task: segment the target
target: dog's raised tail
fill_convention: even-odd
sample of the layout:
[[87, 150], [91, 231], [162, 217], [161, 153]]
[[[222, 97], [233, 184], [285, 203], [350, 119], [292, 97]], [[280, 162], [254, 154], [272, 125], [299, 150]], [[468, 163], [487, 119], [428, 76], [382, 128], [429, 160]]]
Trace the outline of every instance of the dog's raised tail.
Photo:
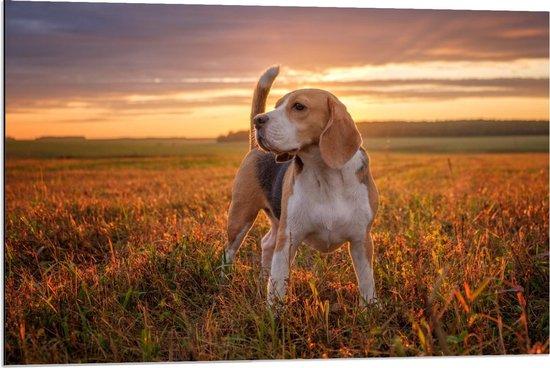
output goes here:
[[266, 100], [272, 85], [275, 79], [279, 73], [280, 67], [277, 65], [271, 67], [264, 72], [257, 83], [256, 87], [254, 91], [251, 111], [250, 120], [250, 128], [249, 145], [250, 151], [258, 146], [255, 136], [255, 129], [253, 121], [253, 118], [257, 115], [265, 112], [266, 106]]

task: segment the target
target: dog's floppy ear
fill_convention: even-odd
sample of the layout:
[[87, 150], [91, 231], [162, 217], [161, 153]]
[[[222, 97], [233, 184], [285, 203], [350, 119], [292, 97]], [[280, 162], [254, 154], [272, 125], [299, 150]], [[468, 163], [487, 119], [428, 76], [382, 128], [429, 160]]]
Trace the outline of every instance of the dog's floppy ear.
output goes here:
[[279, 163], [285, 162], [290, 160], [294, 158], [294, 155], [292, 155], [288, 153], [283, 153], [276, 155], [276, 162]]
[[328, 166], [334, 169], [341, 169], [346, 162], [350, 160], [360, 147], [362, 143], [362, 138], [353, 120], [347, 111], [345, 105], [341, 103], [338, 99], [331, 95], [328, 98], [329, 120], [324, 130], [321, 135], [319, 144], [321, 157]]

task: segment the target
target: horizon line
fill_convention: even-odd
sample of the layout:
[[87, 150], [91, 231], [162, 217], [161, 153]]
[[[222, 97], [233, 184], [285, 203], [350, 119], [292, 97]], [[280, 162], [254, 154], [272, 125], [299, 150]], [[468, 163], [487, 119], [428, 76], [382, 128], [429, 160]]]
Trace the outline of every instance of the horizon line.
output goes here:
[[[134, 140], [161, 139], [163, 140], [176, 139], [193, 141], [208, 140], [215, 140], [221, 137], [225, 137], [231, 134], [251, 131], [248, 129], [244, 129], [233, 131], [231, 130], [225, 133], [214, 136], [195, 137], [179, 136], [115, 136], [95, 137], [91, 138], [84, 135], [44, 135], [33, 138], [19, 138], [5, 134], [4, 140], [28, 141], [45, 140], [51, 139], [52, 140], [72, 140]], [[453, 119], [431, 120], [372, 120], [356, 122], [357, 125], [366, 124], [395, 123], [409, 124], [424, 123], [431, 123], [435, 124], [444, 123], [460, 123], [464, 122], [497, 123], [543, 123], [550, 124], [550, 119], [490, 119], [481, 118], [477, 119]]]

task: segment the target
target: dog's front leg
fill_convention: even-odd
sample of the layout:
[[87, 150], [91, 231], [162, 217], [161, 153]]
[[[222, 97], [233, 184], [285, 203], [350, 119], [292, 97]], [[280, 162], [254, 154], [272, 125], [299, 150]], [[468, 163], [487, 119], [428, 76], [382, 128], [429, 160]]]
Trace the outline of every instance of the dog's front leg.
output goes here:
[[373, 272], [373, 244], [370, 232], [367, 232], [365, 238], [361, 238], [350, 241], [349, 249], [351, 256], [358, 283], [358, 287], [361, 299], [359, 303], [363, 306], [374, 302], [376, 298], [375, 286]]
[[283, 301], [286, 294], [286, 290], [290, 272], [290, 267], [296, 255], [298, 247], [302, 240], [297, 241], [291, 237], [292, 233], [288, 235], [284, 234], [279, 234], [277, 238], [277, 244], [274, 251], [270, 273], [270, 278], [268, 282], [268, 303], [270, 307], [279, 301]]
[[269, 278], [272, 262], [273, 255], [276, 245], [277, 236], [278, 232], [278, 220], [270, 217], [271, 227], [268, 233], [262, 238], [261, 242], [262, 258], [261, 262], [262, 266], [262, 275], [266, 281]]

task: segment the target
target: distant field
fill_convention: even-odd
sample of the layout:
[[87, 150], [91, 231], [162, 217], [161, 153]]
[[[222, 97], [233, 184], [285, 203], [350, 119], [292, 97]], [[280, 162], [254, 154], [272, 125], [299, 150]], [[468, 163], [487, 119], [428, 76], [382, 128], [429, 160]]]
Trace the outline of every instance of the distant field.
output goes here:
[[[67, 145], [36, 152], [36, 142], [9, 142], [5, 171], [5, 360], [6, 364], [268, 359], [549, 353], [549, 250], [548, 153], [466, 154], [399, 153], [373, 150], [371, 157], [373, 175], [380, 191], [380, 208], [372, 231], [375, 247], [374, 273], [380, 305], [359, 309], [357, 287], [349, 255], [345, 247], [328, 256], [302, 247], [291, 273], [287, 309], [277, 318], [265, 305], [265, 282], [260, 276], [260, 239], [269, 227], [265, 216], [261, 216], [241, 249], [228, 280], [220, 276], [221, 253], [226, 239], [225, 229], [232, 182], [246, 144], [222, 145], [207, 142], [183, 145], [162, 142], [158, 146], [149, 142], [127, 144], [123, 150], [113, 142], [87, 142], [73, 146], [73, 155], [100, 155], [94, 158], [14, 159], [14, 143], [21, 157], [62, 155]], [[124, 152], [158, 154], [160, 148], [180, 154], [172, 157], [106, 157]]]
[[161, 139], [127, 139], [89, 140], [47, 139], [49, 140], [23, 141], [7, 141], [5, 147], [7, 158], [55, 158], [134, 157], [167, 156], [203, 156], [244, 155], [248, 149], [248, 144], [244, 142], [227, 143], [219, 144], [212, 140]]
[[471, 153], [494, 153], [517, 152], [548, 152], [549, 148], [549, 141], [548, 136], [501, 136], [497, 137], [458, 137], [454, 138], [442, 137], [394, 138], [385, 139], [383, 138], [373, 138], [364, 140], [364, 146], [369, 150], [375, 151], [406, 152], [414, 153], [429, 152], [436, 153], [440, 152]]
[[[54, 140], [20, 141], [7, 140], [5, 146], [7, 158], [62, 158], [127, 157], [174, 156], [240, 156], [244, 155], [248, 148], [248, 142], [217, 143], [213, 140], [157, 139], [125, 139], [103, 140]], [[370, 151], [405, 152], [417, 153], [426, 152], [462, 152], [466, 153], [503, 152], [548, 152], [549, 146], [548, 136], [533, 136], [466, 137], [450, 138], [446, 137], [408, 138], [364, 138], [364, 147]]]

